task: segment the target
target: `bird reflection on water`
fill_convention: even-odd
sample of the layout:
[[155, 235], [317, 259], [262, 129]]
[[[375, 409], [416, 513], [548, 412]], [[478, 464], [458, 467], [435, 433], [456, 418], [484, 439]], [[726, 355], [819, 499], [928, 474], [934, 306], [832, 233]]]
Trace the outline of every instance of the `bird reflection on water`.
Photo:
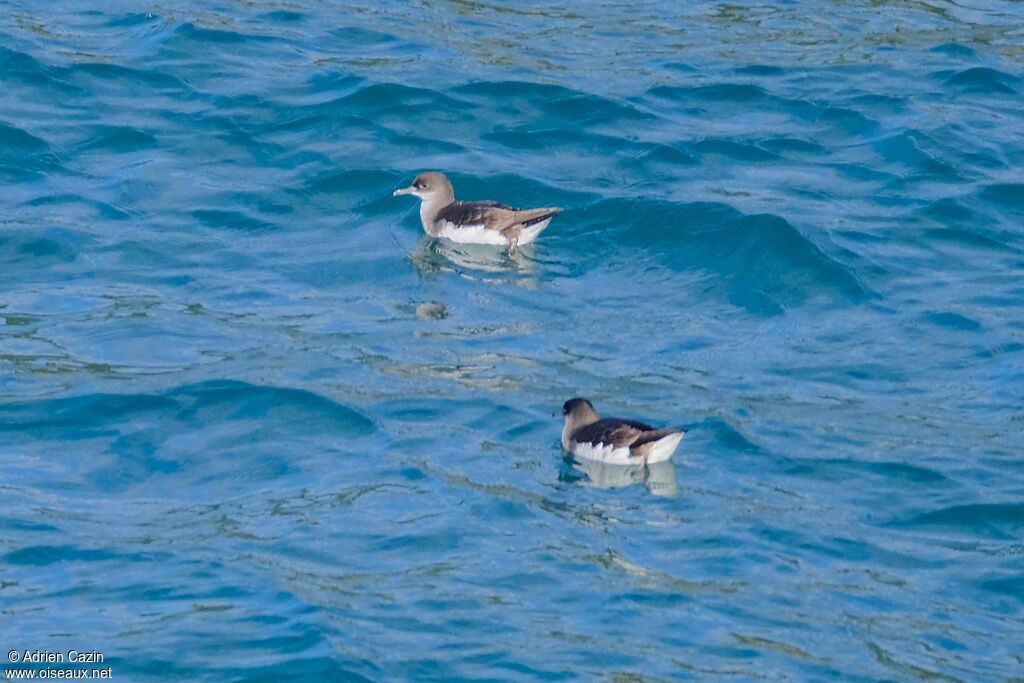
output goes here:
[[602, 489], [620, 488], [638, 484], [644, 484], [651, 494], [658, 496], [675, 496], [679, 491], [675, 465], [671, 460], [647, 465], [614, 465], [586, 459], [578, 459], [567, 455], [565, 459], [566, 468], [562, 474], [561, 480], [576, 481], [584, 485]]
[[409, 257], [414, 266], [421, 275], [432, 275], [444, 272], [453, 272], [472, 278], [474, 273], [502, 273], [529, 274], [535, 270], [533, 259], [536, 247], [532, 244], [521, 246], [514, 253], [489, 245], [458, 244], [426, 236], [421, 239]]

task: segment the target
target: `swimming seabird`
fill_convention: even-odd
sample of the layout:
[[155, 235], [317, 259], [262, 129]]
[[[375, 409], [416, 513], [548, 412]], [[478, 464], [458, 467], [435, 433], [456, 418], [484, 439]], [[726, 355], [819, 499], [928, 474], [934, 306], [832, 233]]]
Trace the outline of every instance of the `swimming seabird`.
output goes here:
[[641, 422], [612, 418], [600, 418], [590, 401], [584, 398], [574, 398], [564, 403], [562, 412], [565, 418], [561, 439], [564, 449], [578, 457], [613, 464], [657, 463], [670, 459], [686, 431], [678, 428], [659, 429]]
[[394, 191], [393, 196], [412, 194], [421, 199], [420, 216], [425, 233], [433, 237], [443, 237], [456, 242], [507, 246], [510, 251], [514, 251], [517, 245], [530, 243], [545, 229], [554, 215], [562, 209], [552, 207], [520, 210], [495, 201], [482, 201], [464, 202], [455, 200], [453, 188], [447, 177], [439, 172], [425, 172], [416, 177], [411, 186]]

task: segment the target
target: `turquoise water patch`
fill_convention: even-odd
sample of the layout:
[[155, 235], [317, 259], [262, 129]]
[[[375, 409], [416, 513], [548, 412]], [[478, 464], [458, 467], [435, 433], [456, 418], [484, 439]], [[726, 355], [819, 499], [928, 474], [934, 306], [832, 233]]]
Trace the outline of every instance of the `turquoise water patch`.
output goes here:
[[[53, 6], [29, 0], [0, 13], [0, 636], [10, 649], [101, 650], [117, 680], [1018, 680], [1021, 668], [1024, 405], [1024, 209], [1020, 10], [1014, 3], [754, 6], [672, 3], [562, 6], [548, 2], [324, 3]], [[427, 239], [414, 198], [391, 195], [425, 170], [446, 171], [459, 198], [563, 209], [537, 241], [514, 252]], [[688, 430], [672, 462], [615, 468], [564, 456], [559, 407], [575, 395], [591, 397], [600, 412]]]

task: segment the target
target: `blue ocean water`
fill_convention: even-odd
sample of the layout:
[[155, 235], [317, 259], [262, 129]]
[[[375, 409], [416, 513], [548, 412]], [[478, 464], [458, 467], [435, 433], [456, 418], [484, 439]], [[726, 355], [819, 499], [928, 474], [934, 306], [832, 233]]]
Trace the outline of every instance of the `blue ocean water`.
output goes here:
[[[275, 1], [48, 3], [0, 1], [0, 645], [19, 650], [98, 650], [119, 680], [918, 680], [1019, 680], [1024, 670], [1024, 79], [1024, 8], [1015, 2], [637, 3], [434, 0], [405, 3]], [[413, 202], [390, 192], [430, 168], [448, 172], [460, 197], [565, 208], [539, 240], [515, 255], [428, 241]], [[602, 412], [690, 430], [672, 463], [646, 469], [603, 468], [563, 459], [553, 412], [571, 395], [588, 395]]]

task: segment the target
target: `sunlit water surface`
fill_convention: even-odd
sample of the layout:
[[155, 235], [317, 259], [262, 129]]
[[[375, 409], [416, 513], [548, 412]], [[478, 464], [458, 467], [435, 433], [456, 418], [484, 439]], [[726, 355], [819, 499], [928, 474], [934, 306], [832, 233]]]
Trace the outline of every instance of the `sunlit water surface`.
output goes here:
[[[892, 2], [760, 5], [428, 1], [340, 6], [309, 2], [57, 3], [0, 1], [0, 643], [12, 648], [100, 650], [119, 680], [460, 679], [1020, 680], [1024, 667], [1024, 105], [1022, 8], [1019, 3]], [[565, 208], [540, 239], [515, 255], [426, 241], [413, 200], [390, 193], [423, 169], [447, 170], [461, 197]], [[591, 397], [601, 411], [690, 430], [672, 463], [648, 469], [605, 468], [563, 460], [553, 411], [574, 394]]]

